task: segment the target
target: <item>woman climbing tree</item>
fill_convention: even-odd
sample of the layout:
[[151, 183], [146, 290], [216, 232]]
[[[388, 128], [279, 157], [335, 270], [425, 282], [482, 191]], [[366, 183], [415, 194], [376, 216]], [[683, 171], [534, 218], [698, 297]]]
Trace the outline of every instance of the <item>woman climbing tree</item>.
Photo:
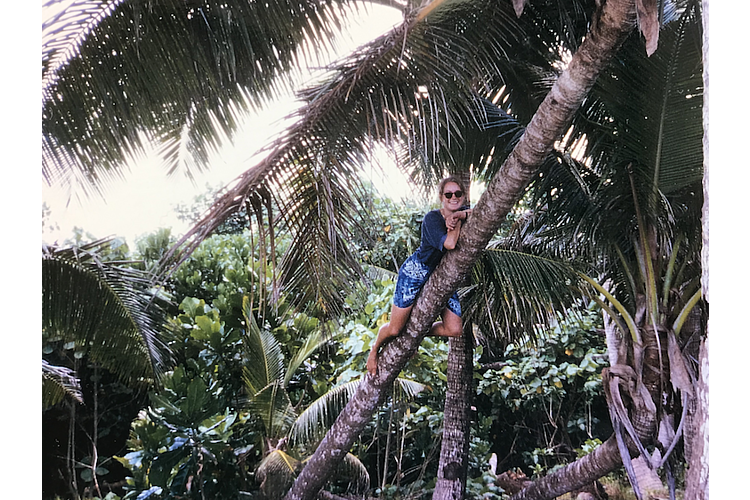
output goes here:
[[[462, 223], [471, 213], [471, 209], [462, 203], [466, 188], [457, 177], [447, 177], [441, 181], [438, 187], [439, 196], [442, 207], [431, 211], [426, 214], [422, 223], [420, 248], [404, 262], [399, 270], [392, 306], [390, 322], [386, 323], [380, 328], [367, 360], [367, 369], [372, 377], [377, 373], [377, 358], [379, 349], [385, 341], [398, 335], [407, 323], [414, 301], [432, 272], [436, 268], [446, 251], [454, 249], [458, 240]], [[435, 322], [430, 329], [429, 335], [445, 337], [456, 337], [462, 334], [461, 306], [455, 291], [442, 313], [442, 321]]]

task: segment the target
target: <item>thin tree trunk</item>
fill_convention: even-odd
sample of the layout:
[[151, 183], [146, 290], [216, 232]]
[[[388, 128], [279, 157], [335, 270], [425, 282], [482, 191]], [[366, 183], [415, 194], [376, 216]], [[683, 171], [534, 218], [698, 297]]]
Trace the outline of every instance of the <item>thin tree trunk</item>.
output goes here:
[[488, 186], [487, 190], [476, 205], [472, 216], [461, 233], [458, 251], [449, 252], [428, 281], [416, 302], [404, 332], [386, 346], [379, 358], [378, 372], [375, 377], [367, 376], [318, 447], [286, 496], [286, 500], [311, 500], [316, 497], [336, 465], [346, 454], [382, 400], [401, 369], [416, 351], [421, 341], [453, 292], [466, 276], [510, 210], [521, 196], [542, 162], [552, 150], [555, 142], [564, 134], [574, 114], [594, 84], [598, 75], [608, 64], [634, 26], [635, 11], [633, 0], [608, 0], [598, 11], [590, 32], [535, 114], [520, 141]]
[[[449, 340], [449, 352], [447, 362], [447, 389], [444, 408], [443, 430], [436, 485], [433, 495], [433, 500], [456, 500], [464, 497], [468, 470], [468, 459], [470, 436], [470, 410], [472, 398], [473, 364], [473, 325], [464, 323], [462, 337]], [[465, 201], [471, 206], [471, 173], [468, 168], [456, 173], [465, 188]]]
[[[701, 337], [696, 388], [696, 394], [694, 399], [695, 411], [691, 416], [692, 427], [685, 432], [690, 434], [685, 439], [686, 448], [690, 439], [690, 453], [686, 456], [688, 468], [686, 478], [685, 500], [707, 500], [709, 495], [709, 355], [708, 322], [706, 322], [705, 337]], [[704, 130], [703, 142], [704, 164], [702, 229], [703, 243], [701, 255], [702, 267], [702, 277], [701, 284], [705, 301], [709, 304], [709, 163], [709, 130], [708, 126], [709, 92], [704, 92], [703, 118]], [[702, 1], [703, 40], [703, 68], [704, 88], [708, 90], [709, 53], [708, 49], [709, 39], [709, 15], [708, 0]]]
[[77, 476], [75, 467], [76, 459], [76, 449], [75, 445], [76, 435], [75, 431], [76, 425], [76, 405], [75, 401], [68, 401], [70, 410], [69, 414], [68, 431], [68, 440], [66, 454], [66, 474], [68, 481], [68, 486], [74, 499], [77, 500], [81, 497], [78, 492]]
[[472, 326], [464, 324], [464, 335], [451, 339], [447, 365], [447, 390], [444, 408], [443, 430], [439, 465], [438, 466], [436, 487], [433, 493], [432, 500], [459, 500], [464, 497], [467, 479], [473, 371], [473, 347]]

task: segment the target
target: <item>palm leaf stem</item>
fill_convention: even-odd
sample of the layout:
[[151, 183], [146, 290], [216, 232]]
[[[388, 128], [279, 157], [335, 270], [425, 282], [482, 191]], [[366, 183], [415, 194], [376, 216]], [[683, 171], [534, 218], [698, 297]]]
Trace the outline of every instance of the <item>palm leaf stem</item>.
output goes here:
[[42, 376], [43, 380], [42, 389], [42, 404], [43, 410], [58, 403], [64, 399], [65, 395], [69, 396], [79, 403], [83, 404], [83, 400], [80, 382], [74, 370], [63, 366], [55, 366], [42, 359]]
[[674, 243], [665, 274], [662, 292], [662, 304], [665, 309], [668, 305], [669, 295], [669, 291], [671, 287], [678, 252], [684, 238], [684, 236], [681, 232]]
[[637, 290], [634, 277], [630, 267], [627, 261], [620, 245], [615, 244], [614, 247], [618, 257], [621, 263], [623, 272], [624, 272], [630, 286], [631, 292], [634, 297], [635, 297]]
[[599, 297], [593, 295], [592, 300], [601, 307], [604, 312], [615, 322], [620, 331], [624, 333], [624, 332], [628, 331], [628, 327], [625, 325], [623, 325], [620, 319], [616, 313], [611, 307], [611, 306]]
[[652, 252], [647, 237], [646, 225], [643, 216], [634, 182], [631, 163], [627, 167], [632, 192], [638, 230], [640, 241], [635, 244], [637, 258], [641, 261], [640, 268], [645, 271], [643, 277], [645, 290], [647, 297], [647, 303], [649, 304], [651, 321], [654, 322], [658, 319], [658, 299], [657, 295], [655, 273], [653, 265]]
[[[639, 346], [641, 342], [640, 332], [633, 318], [621, 302], [617, 300], [614, 296], [598, 283], [587, 275], [579, 272], [579, 276], [591, 285], [609, 301], [615, 308], [625, 321], [632, 338]], [[611, 316], [615, 319], [616, 319], [616, 316]]]
[[694, 293], [681, 310], [673, 324], [673, 329], [676, 335], [679, 335], [681, 329], [690, 313], [694, 307], [702, 297], [702, 289], [700, 289]]

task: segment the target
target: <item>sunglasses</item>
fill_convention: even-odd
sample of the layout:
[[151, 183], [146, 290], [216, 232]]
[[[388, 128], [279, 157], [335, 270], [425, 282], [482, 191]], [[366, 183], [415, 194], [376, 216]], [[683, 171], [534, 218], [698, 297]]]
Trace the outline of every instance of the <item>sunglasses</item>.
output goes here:
[[444, 195], [447, 199], [451, 199], [454, 194], [457, 198], [461, 198], [463, 196], [463, 192], [460, 190], [453, 192], [445, 192]]

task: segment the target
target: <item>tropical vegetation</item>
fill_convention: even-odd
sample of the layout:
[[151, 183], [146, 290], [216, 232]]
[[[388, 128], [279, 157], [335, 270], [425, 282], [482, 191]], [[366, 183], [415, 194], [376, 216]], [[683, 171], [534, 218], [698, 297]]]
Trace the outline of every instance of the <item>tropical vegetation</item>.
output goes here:
[[[171, 307], [164, 339], [174, 360], [157, 385], [145, 391], [143, 385], [111, 377], [109, 369], [82, 355], [83, 403], [70, 398], [45, 410], [45, 448], [70, 438], [73, 455], [54, 464], [45, 462], [45, 494], [72, 498], [78, 495], [167, 498], [178, 496], [232, 498], [248, 493], [278, 499], [360, 382], [365, 371], [366, 352], [388, 310], [394, 284], [388, 272], [346, 300], [347, 314], [326, 330], [321, 320], [295, 311], [281, 303], [262, 312], [259, 294], [272, 283], [270, 273], [261, 284], [253, 273], [251, 237], [245, 232], [212, 236], [200, 246], [170, 281]], [[495, 477], [505, 467], [525, 471], [530, 477], [588, 450], [591, 444], [606, 437], [608, 428], [599, 375], [606, 362], [598, 308], [551, 330], [536, 345], [519, 343], [506, 346], [502, 368], [492, 345], [479, 346], [471, 363], [477, 376], [472, 436], [469, 446], [468, 488], [477, 495], [502, 495]], [[377, 491], [382, 496], [427, 496], [435, 487], [446, 389], [448, 344], [426, 338], [389, 396], [360, 437], [329, 491], [340, 496]], [[419, 225], [388, 200], [378, 200], [379, 215], [393, 222], [387, 233], [407, 245]], [[131, 257], [134, 267], [148, 267], [149, 259], [165, 248], [164, 230], [142, 239]], [[552, 436], [548, 422], [549, 398], [566, 411], [563, 428]], [[362, 242], [362, 253], [385, 267], [392, 256], [377, 257], [383, 246]], [[489, 467], [492, 454], [501, 457], [494, 471]], [[118, 256], [130, 255], [126, 247], [118, 245]], [[85, 430], [68, 436], [68, 425]], [[93, 413], [88, 403], [96, 398], [98, 412]], [[59, 471], [66, 481], [52, 481]], [[100, 421], [98, 429], [91, 428], [93, 418]], [[112, 250], [99, 244], [104, 255]], [[92, 431], [100, 434], [92, 443]], [[543, 454], [553, 448], [554, 456]]]
[[[296, 121], [269, 149], [268, 155], [220, 195], [187, 233], [175, 241], [158, 234], [140, 270], [154, 273], [150, 297], [169, 295], [183, 308], [162, 338], [175, 354], [174, 368], [153, 386], [152, 408], [134, 422], [128, 496], [236, 495], [245, 490], [246, 458], [263, 459], [254, 470], [264, 496], [283, 495], [290, 479], [280, 471], [299, 473], [285, 497], [292, 499], [347, 494], [340, 468], [373, 471], [360, 455], [374, 415], [387, 400], [391, 408], [385, 435], [385, 457], [391, 454], [391, 423], [401, 421], [401, 452], [388, 490], [389, 462], [376, 460], [381, 496], [418, 494], [404, 488], [403, 480], [436, 498], [497, 495], [496, 481], [476, 468], [487, 459], [488, 421], [474, 418], [471, 392], [476, 338], [480, 356], [499, 356], [501, 377], [515, 379], [514, 349], [541, 349], [516, 383], [546, 397], [572, 418], [581, 410], [553, 390], [566, 387], [559, 368], [568, 376], [602, 374], [571, 390], [593, 405], [595, 380], [601, 380], [612, 433], [583, 440], [570, 425], [549, 414], [555, 432], [536, 433], [525, 465], [538, 475], [548, 466], [542, 457], [579, 458], [524, 485], [513, 498], [552, 498], [585, 486], [624, 466], [637, 497], [643, 497], [639, 460], [652, 470], [664, 466], [669, 488], [684, 471], [688, 498], [704, 496], [707, 470], [702, 469], [700, 419], [708, 392], [701, 371], [707, 309], [701, 293], [702, 122], [701, 7], [697, 1], [436, 1], [422, 5], [403, 4], [404, 23], [330, 67], [319, 82], [297, 93], [302, 102]], [[355, 3], [317, 2], [260, 6], [239, 1], [186, 3], [80, 0], [43, 28], [48, 35], [43, 52], [43, 176], [49, 183], [78, 178], [95, 190], [147, 141], [158, 141], [169, 166], [200, 167], [223, 133], [233, 133], [242, 107], [261, 105], [286, 86], [303, 58], [319, 53]], [[332, 352], [310, 364], [302, 361], [316, 343], [295, 330], [332, 337], [355, 317], [359, 326], [344, 330], [349, 340], [375, 329], [388, 305], [372, 298], [387, 269], [393, 270], [411, 244], [374, 248], [372, 232], [389, 234], [392, 225], [374, 221], [372, 197], [356, 173], [384, 146], [419, 185], [429, 186], [446, 171], [487, 183], [455, 252], [447, 254], [419, 297], [404, 333], [385, 348], [377, 377], [364, 377], [321, 441], [289, 444], [292, 423], [343, 383]], [[469, 310], [466, 335], [452, 342], [445, 368], [445, 391], [428, 408], [445, 401], [442, 423], [429, 414], [415, 424], [443, 430], [438, 463], [433, 472], [424, 447], [405, 448], [413, 412], [392, 391], [403, 369], [430, 341], [423, 338], [448, 296], [460, 286]], [[568, 362], [546, 351], [564, 338], [568, 357], [582, 341], [559, 326], [589, 315], [593, 306], [601, 316], [608, 360], [595, 350]], [[210, 236], [239, 214], [249, 233]], [[97, 447], [90, 458], [81, 462], [99, 495]], [[490, 370], [482, 390], [513, 394]], [[422, 449], [422, 469], [412, 482], [409, 454]], [[273, 360], [274, 370], [255, 374], [257, 359]], [[210, 241], [223, 237], [227, 246], [211, 255]], [[514, 209], [520, 212], [508, 232], [499, 232]], [[308, 375], [301, 387], [292, 382], [303, 365]], [[236, 449], [243, 459], [224, 469]], [[367, 489], [364, 481], [348, 480], [347, 485]], [[684, 441], [684, 462], [674, 453]], [[349, 347], [366, 351], [367, 341]], [[363, 354], [344, 350], [345, 359]]]

